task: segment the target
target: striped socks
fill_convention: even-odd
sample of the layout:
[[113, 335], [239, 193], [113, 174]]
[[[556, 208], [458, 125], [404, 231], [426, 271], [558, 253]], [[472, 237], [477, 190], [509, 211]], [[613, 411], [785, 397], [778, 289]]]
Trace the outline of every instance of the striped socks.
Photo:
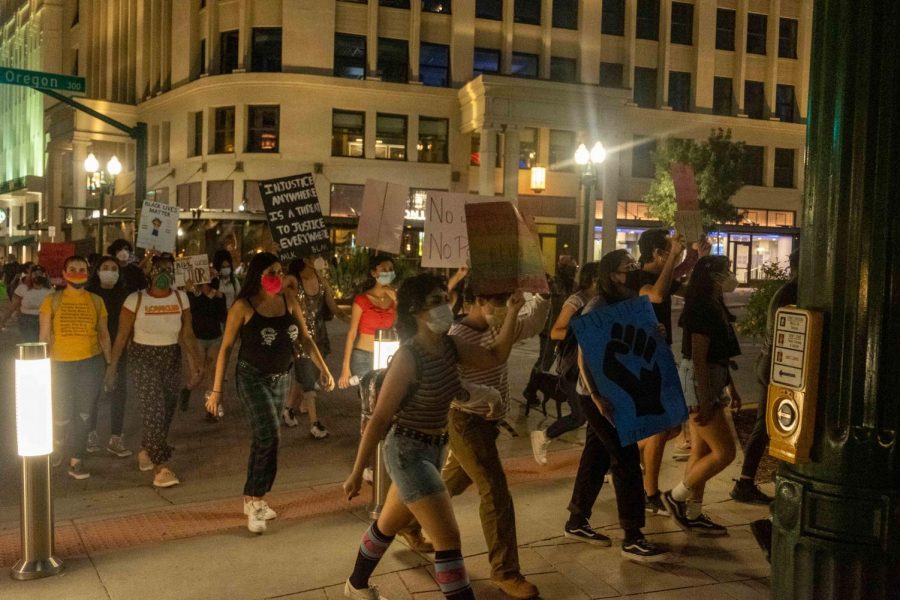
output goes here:
[[444, 550], [435, 552], [435, 577], [442, 593], [447, 599], [458, 600], [475, 600], [474, 594], [470, 586], [470, 582], [466, 570], [460, 549]]
[[362, 538], [353, 572], [349, 579], [352, 586], [358, 590], [368, 588], [368, 580], [382, 557], [393, 540], [395, 536], [387, 536], [378, 529], [377, 524], [373, 522]]

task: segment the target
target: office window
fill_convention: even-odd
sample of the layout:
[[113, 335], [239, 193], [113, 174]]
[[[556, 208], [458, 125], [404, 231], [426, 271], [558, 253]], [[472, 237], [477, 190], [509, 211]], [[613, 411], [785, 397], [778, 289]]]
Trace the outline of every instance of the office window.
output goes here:
[[791, 149], [775, 148], [775, 155], [774, 180], [774, 187], [787, 188], [791, 188], [795, 187], [794, 180], [795, 149]]
[[771, 210], [767, 212], [767, 217], [768, 226], [783, 226], [794, 227], [795, 213], [792, 211], [777, 211]]
[[206, 186], [207, 190], [207, 196], [206, 207], [212, 209], [229, 210], [233, 210], [234, 206], [234, 180], [213, 180], [207, 182]]
[[578, 79], [577, 76], [576, 59], [559, 57], [551, 57], [550, 74], [550, 78], [552, 81], [576, 83]]
[[220, 32], [220, 74], [228, 74], [238, 68], [238, 44], [239, 30]]
[[671, 71], [669, 75], [669, 105], [673, 110], [683, 112], [689, 112], [691, 107], [691, 73], [687, 72], [683, 72]]
[[439, 118], [419, 117], [418, 144], [418, 162], [443, 163], [448, 163], [448, 133], [449, 125], [447, 119]]
[[693, 45], [693, 5], [679, 2], [672, 2], [671, 42], [675, 44], [689, 45]]
[[552, 7], [552, 27], [568, 29], [578, 29], [578, 0], [553, 0]]
[[636, 67], [634, 79], [634, 102], [639, 106], [645, 108], [656, 108], [657, 104], [657, 69]]
[[637, 7], [636, 37], [639, 39], [658, 40], [659, 28], [659, 0], [638, 0]]
[[796, 106], [795, 93], [794, 86], [778, 84], [776, 87], [776, 113], [780, 120], [784, 122], [795, 122]]
[[422, 11], [427, 12], [445, 14], [451, 14], [451, 0], [422, 0]]
[[333, 110], [332, 139], [332, 156], [364, 157], [365, 131], [365, 113], [347, 111]]
[[734, 51], [736, 11], [727, 9], [717, 9], [716, 38], [716, 49]]
[[619, 63], [609, 63], [601, 62], [600, 67], [599, 85], [605, 87], [623, 87], [624, 71], [624, 65]]
[[632, 177], [651, 178], [655, 177], [655, 167], [653, 154], [656, 148], [656, 140], [653, 138], [639, 136], [635, 136], [632, 151]]
[[375, 157], [377, 159], [406, 161], [407, 130], [407, 117], [402, 115], [383, 114], [379, 113], [376, 118], [376, 134]]
[[538, 77], [538, 65], [539, 57], [535, 54], [522, 53], [514, 52], [512, 56], [512, 67], [511, 74], [515, 76], [534, 78]]
[[203, 154], [203, 112], [199, 111], [190, 114], [189, 121], [189, 156], [198, 156]]
[[199, 68], [198, 70], [199, 74], [207, 74], [207, 48], [206, 39], [201, 39], [199, 42]]
[[764, 92], [764, 82], [746, 80], [745, 83], [744, 112], [751, 118], [756, 119], [761, 119], [765, 118], [766, 106]]
[[399, 40], [387, 38], [379, 38], [378, 43], [378, 55], [377, 66], [379, 75], [383, 81], [406, 83], [408, 82], [409, 63], [408, 58], [408, 42], [405, 40]]
[[235, 122], [235, 107], [216, 107], [214, 115], [214, 148], [213, 153], [232, 153], [235, 151], [234, 144]]
[[503, 0], [476, 0], [476, 17], [479, 18], [497, 20], [502, 20], [502, 10]]
[[625, 7], [625, 0], [603, 0], [602, 11], [601, 34], [624, 36]]
[[334, 40], [334, 76], [355, 79], [365, 79], [366, 69], [366, 37], [355, 35], [336, 33]]
[[575, 133], [571, 131], [559, 130], [550, 130], [549, 139], [549, 169], [555, 171], [572, 171], [574, 163], [574, 153], [576, 148], [575, 139]]
[[514, 21], [518, 23], [540, 25], [541, 2], [533, 0], [514, 0]]
[[482, 73], [493, 74], [499, 73], [500, 63], [500, 50], [481, 48], [474, 48], [474, 64], [473, 69], [475, 78]]
[[247, 152], [279, 152], [279, 131], [280, 111], [279, 106], [250, 106], [248, 109]]
[[732, 115], [734, 110], [733, 95], [733, 78], [714, 77], [713, 102], [713, 113], [720, 115]]
[[745, 148], [745, 159], [743, 173], [743, 177], [745, 185], [764, 186], [764, 147], [747, 145]]
[[786, 18], [781, 18], [779, 24], [779, 50], [778, 56], [782, 58], [797, 59], [797, 46], [798, 20]]
[[282, 28], [253, 28], [252, 35], [251, 70], [255, 72], [280, 72], [282, 63]]
[[746, 49], [747, 53], [765, 55], [766, 53], [766, 44], [767, 16], [762, 14], [748, 13], [747, 30], [747, 44]]
[[529, 169], [537, 165], [537, 157], [539, 145], [539, 131], [537, 128], [525, 127], [520, 134], [519, 161], [519, 169]]
[[436, 44], [422, 43], [420, 46], [420, 78], [423, 84], [430, 86], [441, 87], [448, 87], [450, 84], [450, 55], [449, 46]]
[[398, 8], [405, 9], [410, 9], [410, 0], [379, 0], [379, 6]]

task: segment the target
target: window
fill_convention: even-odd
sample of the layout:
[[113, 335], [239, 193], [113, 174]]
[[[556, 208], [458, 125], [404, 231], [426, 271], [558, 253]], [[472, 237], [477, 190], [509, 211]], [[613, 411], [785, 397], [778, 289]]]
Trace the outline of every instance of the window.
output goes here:
[[659, 24], [659, 0], [638, 0], [637, 7], [636, 37], [639, 39], [658, 40]]
[[673, 110], [683, 112], [690, 112], [691, 104], [691, 73], [687, 72], [683, 72], [671, 71], [669, 75], [669, 100], [668, 104]]
[[693, 5], [680, 2], [672, 2], [671, 42], [675, 44], [693, 45]]
[[743, 177], [745, 185], [761, 186], [764, 185], [764, 147], [747, 145], [745, 148], [745, 159], [743, 173]]
[[517, 23], [540, 25], [541, 2], [533, 0], [514, 0], [514, 21]]
[[782, 58], [797, 59], [797, 43], [798, 21], [794, 19], [785, 18], [781, 18], [779, 24], [779, 45], [778, 56]]
[[220, 37], [220, 74], [227, 74], [238, 68], [238, 44], [239, 30], [221, 32]]
[[747, 30], [747, 44], [746, 49], [747, 53], [765, 55], [766, 53], [766, 40], [767, 16], [762, 14], [748, 13]]
[[795, 122], [796, 106], [794, 86], [778, 84], [776, 87], [776, 113], [780, 120], [784, 122]]
[[410, 9], [410, 0], [379, 0], [379, 6], [398, 8], [405, 9]]
[[655, 168], [653, 154], [656, 148], [656, 140], [653, 138], [635, 136], [632, 151], [632, 177], [653, 178], [655, 175]]
[[511, 74], [515, 76], [535, 78], [538, 76], [538, 55], [525, 53], [520, 53], [514, 52], [512, 56], [512, 65]]
[[334, 76], [355, 79], [365, 79], [366, 69], [366, 37], [347, 34], [336, 33], [334, 44]]
[[384, 114], [378, 113], [376, 119], [376, 134], [375, 159], [397, 160], [406, 161], [407, 130], [407, 116]]
[[441, 87], [448, 87], [450, 84], [450, 57], [449, 46], [425, 43], [422, 43], [420, 47], [420, 78], [423, 84], [430, 86]]
[[733, 115], [733, 78], [714, 77], [713, 102], [713, 113], [719, 115]]
[[201, 201], [201, 194], [202, 187], [200, 182], [191, 182], [193, 183], [179, 184], [176, 187], [176, 200], [178, 207], [184, 210], [189, 210], [200, 207]]
[[378, 73], [382, 80], [391, 82], [408, 83], [408, 42], [405, 40], [399, 40], [387, 38], [379, 38], [378, 43], [378, 58], [377, 63]]
[[795, 150], [791, 149], [775, 148], [775, 155], [774, 180], [774, 187], [787, 188], [794, 188], [794, 172]]
[[332, 156], [359, 157], [364, 157], [365, 131], [365, 113], [348, 111], [334, 110], [332, 126]]
[[578, 79], [577, 74], [576, 59], [559, 57], [551, 57], [550, 74], [550, 78], [552, 81], [576, 83]]
[[553, 0], [552, 7], [552, 27], [568, 29], [578, 29], [578, 0]]
[[520, 134], [519, 159], [519, 169], [530, 169], [537, 165], [537, 156], [539, 145], [539, 131], [537, 128], [525, 127]]
[[418, 144], [418, 162], [448, 163], [448, 133], [449, 125], [447, 119], [437, 118], [419, 117]]
[[247, 152], [278, 152], [280, 111], [279, 106], [249, 106], [248, 111], [248, 121]]
[[222, 180], [214, 181], [207, 181], [207, 199], [206, 206], [211, 209], [216, 209], [233, 210], [234, 194], [234, 180]]
[[559, 171], [571, 171], [573, 167], [573, 160], [575, 149], [575, 133], [571, 131], [557, 130], [550, 130], [549, 139], [549, 164], [550, 170]]
[[189, 122], [189, 133], [190, 137], [189, 150], [189, 156], [198, 156], [203, 154], [203, 111], [198, 111], [190, 115]]
[[479, 18], [497, 20], [502, 20], [502, 8], [503, 0], [476, 0], [476, 17]]
[[199, 43], [199, 74], [207, 74], [207, 46], [206, 39], [201, 39]]
[[750, 118], [757, 119], [761, 119], [765, 118], [765, 109], [764, 82], [746, 80], [745, 85], [744, 111]]
[[656, 108], [657, 104], [657, 70], [649, 68], [636, 67], [634, 79], [634, 102], [639, 106], [645, 108]]
[[601, 30], [602, 34], [624, 36], [625, 7], [625, 0], [603, 0], [602, 11]]
[[252, 37], [251, 70], [255, 72], [280, 72], [282, 67], [282, 28], [253, 28]]
[[624, 65], [619, 63], [609, 63], [601, 62], [600, 67], [599, 85], [605, 87], [622, 87], [624, 75]]
[[727, 9], [717, 9], [716, 36], [716, 49], [730, 51], [734, 51], [736, 11]]
[[500, 61], [500, 50], [480, 48], [474, 48], [474, 66], [473, 70], [476, 77], [483, 73], [494, 74], [499, 73]]
[[422, 11], [425, 12], [445, 14], [451, 14], [451, 0], [422, 0]]
[[221, 107], [215, 109], [214, 117], [215, 129], [213, 153], [232, 153], [235, 151], [234, 144], [235, 122], [235, 108], [233, 107]]

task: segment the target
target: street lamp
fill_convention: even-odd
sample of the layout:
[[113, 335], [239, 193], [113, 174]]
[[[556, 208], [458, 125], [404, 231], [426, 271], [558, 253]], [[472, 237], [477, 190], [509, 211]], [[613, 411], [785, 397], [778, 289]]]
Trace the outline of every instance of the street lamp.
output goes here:
[[[581, 221], [580, 229], [582, 244], [581, 261], [582, 265], [593, 260], [594, 256], [594, 235], [595, 231], [596, 209], [595, 189], [598, 184], [599, 165], [604, 162], [607, 153], [601, 142], [597, 141], [589, 151], [584, 143], [580, 144], [574, 155], [575, 161], [582, 168], [581, 175], [582, 192]], [[608, 224], [604, 222], [604, 228]]]
[[539, 194], [546, 189], [546, 168], [535, 166], [531, 170], [531, 182], [530, 187], [532, 191]]
[[90, 153], [84, 161], [84, 169], [87, 174], [87, 188], [90, 193], [99, 192], [100, 206], [98, 213], [98, 253], [104, 253], [104, 233], [105, 217], [107, 213], [106, 204], [106, 195], [114, 196], [116, 177], [122, 172], [122, 165], [115, 155], [110, 158], [106, 165], [106, 169], [101, 171], [99, 161], [94, 154]]

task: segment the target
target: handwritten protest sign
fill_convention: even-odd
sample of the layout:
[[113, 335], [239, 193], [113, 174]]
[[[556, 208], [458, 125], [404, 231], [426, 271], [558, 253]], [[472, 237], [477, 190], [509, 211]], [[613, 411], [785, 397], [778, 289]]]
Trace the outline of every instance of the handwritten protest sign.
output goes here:
[[676, 231], [685, 237], [685, 241], [690, 242], [698, 242], [704, 234], [701, 212], [698, 210], [677, 210], [675, 213], [675, 223]]
[[596, 309], [573, 320], [572, 326], [587, 365], [599, 393], [612, 404], [614, 423], [622, 444], [627, 445], [683, 423], [687, 418], [687, 410], [677, 370], [671, 349], [657, 329], [657, 321], [649, 300], [645, 295], [640, 297]]
[[670, 172], [675, 190], [676, 202], [677, 210], [699, 210], [699, 195], [693, 168], [691, 165], [684, 163], [672, 163], [670, 166]]
[[361, 214], [357, 231], [357, 244], [373, 249], [380, 250], [393, 254], [400, 254], [405, 211], [408, 202], [409, 192], [408, 187], [397, 184], [368, 179], [365, 185]]
[[210, 275], [209, 260], [206, 254], [177, 258], [175, 261], [175, 271], [176, 287], [183, 287], [188, 279], [195, 285], [205, 284], [210, 282]]
[[38, 262], [46, 271], [49, 278], [53, 281], [61, 280], [63, 265], [65, 259], [76, 254], [76, 248], [74, 243], [68, 242], [52, 243], [46, 242], [42, 242], [40, 246]]
[[176, 246], [176, 237], [179, 212], [179, 207], [148, 200], [142, 204], [136, 246], [147, 249], [154, 249], [160, 252], [167, 252], [174, 253]]
[[332, 248], [328, 231], [323, 218], [312, 173], [298, 175], [258, 182], [261, 197], [266, 213], [268, 224], [273, 238], [278, 247], [281, 260], [285, 262], [311, 255], [327, 253]]
[[462, 193], [440, 192], [429, 192], [426, 202], [422, 262], [422, 267], [455, 268], [467, 265], [469, 261], [469, 245], [465, 206], [469, 204], [490, 203], [497, 203], [499, 198]]
[[537, 293], [549, 293], [538, 237], [525, 221], [517, 209], [509, 202], [490, 202], [486, 203], [466, 204], [465, 210], [471, 266], [472, 286], [477, 295], [487, 295], [511, 292], [517, 289]]

